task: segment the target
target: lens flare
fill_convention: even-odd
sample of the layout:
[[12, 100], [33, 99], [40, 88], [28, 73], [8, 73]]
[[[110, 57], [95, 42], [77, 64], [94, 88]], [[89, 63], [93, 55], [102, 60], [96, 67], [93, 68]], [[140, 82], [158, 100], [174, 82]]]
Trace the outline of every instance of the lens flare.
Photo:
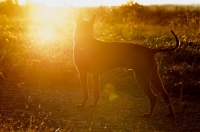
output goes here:
[[108, 97], [109, 101], [111, 101], [115, 100], [118, 96], [118, 95], [114, 93], [115, 89], [114, 85], [110, 84], [106, 84], [104, 88], [104, 91], [105, 93]]

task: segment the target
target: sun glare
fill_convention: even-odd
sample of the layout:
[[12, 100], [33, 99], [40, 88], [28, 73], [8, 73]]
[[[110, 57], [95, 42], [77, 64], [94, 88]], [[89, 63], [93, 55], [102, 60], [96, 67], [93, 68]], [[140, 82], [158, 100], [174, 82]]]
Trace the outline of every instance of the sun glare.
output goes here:
[[[121, 5], [127, 2], [127, 0], [83, 0], [85, 1], [75, 0], [71, 1], [67, 0], [58, 0], [60, 1], [56, 0], [32, 0], [33, 3], [36, 3], [41, 5], [45, 5], [49, 7], [65, 7], [72, 6], [76, 7], [83, 6], [99, 6], [103, 5], [108, 6], [117, 5]], [[20, 5], [24, 5], [26, 2], [26, 0], [18, 0]]]
[[26, 0], [18, 0], [19, 5], [25, 5], [26, 4]]
[[[66, 11], [60, 10], [58, 9], [60, 8], [51, 8], [54, 7], [68, 7], [75, 6], [73, 7], [88, 6], [99, 6], [103, 5], [107, 6], [120, 5], [124, 4], [128, 1], [131, 1], [129, 0], [81, 0], [83, 1], [77, 0], [70, 1], [68, 0], [31, 0], [32, 3], [40, 5], [45, 5], [43, 6], [35, 6], [35, 8], [31, 10], [31, 16], [30, 14], [32, 20], [35, 25], [36, 29], [33, 30], [36, 38], [35, 40], [38, 40], [40, 44], [42, 44], [49, 43], [54, 41], [59, 37], [55, 35], [58, 34], [57, 25], [63, 25], [59, 22], [66, 22], [69, 15], [70, 16], [72, 15], [70, 14], [66, 15]], [[148, 0], [150, 1], [142, 0], [134, 0], [132, 1], [137, 2], [140, 4], [146, 4], [144, 5], [152, 4], [177, 3], [173, 0], [164, 1]], [[18, 0], [18, 1], [20, 5], [24, 5], [29, 1], [27, 0]], [[184, 0], [179, 3], [185, 4], [189, 4], [188, 1]], [[191, 4], [196, 2], [194, 0], [190, 0]]]
[[67, 13], [65, 11], [61, 10], [54, 9], [54, 8], [43, 7], [41, 8], [33, 8], [31, 13], [30, 16], [32, 23], [31, 28], [32, 26], [31, 35], [32, 33], [34, 37], [38, 44], [42, 45], [47, 44], [47, 45], [52, 43], [59, 39], [60, 38], [58, 35], [60, 31], [59, 32], [59, 27], [63, 25], [63, 21], [64, 22], [66, 23], [66, 19], [67, 21], [69, 15], [67, 15]]
[[44, 27], [40, 28], [37, 32], [36, 30], [35, 36], [36, 38], [40, 43], [41, 44], [43, 45], [49, 43], [53, 41], [55, 37], [53, 30], [50, 29], [46, 27]]
[[65, 6], [66, 0], [58, 0], [60, 1], [54, 0], [33, 0], [31, 1], [39, 4], [45, 5], [49, 7], [61, 7]]
[[[102, 6], [100, 5], [109, 6], [118, 6], [124, 4], [128, 1], [131, 1], [129, 0], [81, 0], [70, 0], [72, 1], [66, 0], [30, 0], [34, 3], [35, 3], [48, 6], [49, 7], [62, 7], [75, 6], [73, 7], [82, 6]], [[196, 0], [186, 0], [178, 1], [170, 0], [164, 1], [152, 0], [146, 1], [148, 0], [133, 0], [133, 2], [136, 2], [143, 5], [156, 4], [196, 4], [200, 4], [200, 2]], [[25, 5], [27, 0], [18, 0], [20, 5]]]

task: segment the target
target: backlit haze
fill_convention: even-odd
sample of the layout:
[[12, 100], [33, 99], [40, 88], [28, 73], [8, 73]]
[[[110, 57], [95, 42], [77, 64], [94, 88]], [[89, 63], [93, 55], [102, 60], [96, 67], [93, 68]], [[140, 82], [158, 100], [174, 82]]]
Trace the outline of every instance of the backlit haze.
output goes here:
[[[66, 11], [59, 11], [51, 7], [83, 7], [88, 6], [86, 7], [99, 6], [119, 6], [125, 4], [129, 1], [132, 1], [130, 0], [18, 0], [19, 5], [26, 5], [27, 1], [37, 5], [42, 5], [51, 8], [43, 8], [32, 10], [31, 17], [33, 22], [36, 23], [40, 23], [40, 25], [37, 25], [37, 30], [34, 30], [33, 34], [38, 41], [43, 41], [38, 44], [42, 44], [51, 42], [52, 40], [56, 41], [58, 38], [54, 29], [53, 30], [53, 25], [63, 25], [59, 23], [61, 22], [65, 22], [71, 15], [66, 15]], [[158, 4], [156, 5], [167, 4], [183, 4], [181, 5], [195, 4], [200, 3], [196, 1], [198, 0], [166, 0], [162, 1], [154, 0], [134, 0], [133, 2], [137, 3], [141, 5], [153, 5]]]
[[[72, 6], [76, 7], [79, 6], [99, 6], [103, 5], [108, 6], [118, 6], [126, 3], [128, 1], [126, 0], [72, 0], [74, 1], [70, 0], [71, 1], [67, 0], [32, 0], [33, 3], [46, 5], [46, 6], [50, 7], [54, 7], [56, 6], [60, 7], [67, 6], [65, 7]], [[142, 5], [162, 4], [185, 4], [183, 5], [190, 4], [200, 4], [200, 2], [197, 0], [166, 0], [162, 1], [154, 0], [136, 0], [133, 2], [136, 2]], [[22, 5], [26, 4], [26, 0], [19, 0], [19, 4]]]

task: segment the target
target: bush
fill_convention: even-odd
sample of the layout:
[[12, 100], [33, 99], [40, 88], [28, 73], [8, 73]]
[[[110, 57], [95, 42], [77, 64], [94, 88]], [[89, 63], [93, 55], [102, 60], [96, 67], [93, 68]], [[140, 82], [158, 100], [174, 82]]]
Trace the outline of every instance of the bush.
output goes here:
[[[199, 52], [199, 38], [200, 31], [199, 25], [200, 11], [187, 8], [170, 7], [148, 7], [140, 5], [136, 3], [137, 4], [128, 4], [118, 7], [105, 7], [103, 6], [95, 8], [70, 8], [66, 9], [62, 8], [57, 8], [49, 9], [42, 7], [30, 7], [31, 11], [28, 16], [20, 15], [27, 10], [27, 7], [17, 7], [22, 12], [18, 12], [18, 16], [12, 17], [4, 12], [3, 7], [0, 12], [5, 15], [0, 17], [0, 32], [0, 68], [5, 78], [23, 81], [35, 85], [39, 83], [66, 84], [64, 85], [74, 86], [79, 85], [78, 73], [77, 72], [73, 60], [73, 32], [77, 15], [81, 10], [88, 19], [96, 11], [97, 17], [95, 27], [95, 37], [101, 40], [108, 41], [121, 41], [138, 43], [152, 48], [173, 46], [175, 41], [172, 35], [170, 34], [169, 29], [173, 29], [178, 36], [181, 42], [181, 48], [173, 53], [162, 53], [157, 55], [157, 59], [159, 64], [159, 71], [167, 90], [172, 91], [181, 85], [184, 87], [184, 94], [194, 94], [198, 95], [200, 93], [199, 86], [199, 62], [200, 57]], [[123, 70], [116, 70], [111, 73], [102, 75], [102, 87], [109, 83], [116, 85], [116, 88], [124, 87], [128, 89], [137, 85], [133, 82], [133, 76], [132, 72], [125, 73]], [[1, 6], [6, 6], [4, 2]], [[39, 8], [40, 12], [36, 13]], [[56, 13], [61, 14], [63, 15], [57, 15]], [[116, 76], [112, 76], [114, 73]]]

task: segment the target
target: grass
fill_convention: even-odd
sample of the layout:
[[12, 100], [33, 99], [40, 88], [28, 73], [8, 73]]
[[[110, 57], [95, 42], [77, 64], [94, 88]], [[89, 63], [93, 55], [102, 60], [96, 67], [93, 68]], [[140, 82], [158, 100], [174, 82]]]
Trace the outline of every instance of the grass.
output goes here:
[[[141, 22], [140, 18], [134, 16], [127, 19], [121, 19], [123, 15], [122, 10], [100, 7], [96, 9], [92, 8], [64, 10], [57, 11], [65, 16], [53, 14], [45, 15], [49, 10], [43, 14], [33, 13], [28, 17], [12, 17], [0, 16], [0, 68], [1, 72], [0, 81], [0, 131], [25, 131], [29, 132], [42, 131], [134, 131], [138, 132], [143, 131], [195, 131], [199, 130], [200, 124], [198, 106], [199, 81], [199, 44], [200, 40], [199, 36], [200, 32], [198, 23], [199, 15], [194, 12], [186, 12], [178, 16], [167, 18], [167, 24], [153, 24], [158, 18]], [[174, 53], [161, 53], [156, 56], [159, 64], [159, 71], [165, 87], [170, 94], [176, 113], [176, 118], [167, 118], [163, 116], [166, 111], [166, 106], [160, 97], [153, 117], [149, 119], [143, 119], [138, 116], [148, 109], [149, 101], [138, 87], [134, 80], [134, 76], [132, 72], [126, 72], [122, 69], [116, 69], [101, 76], [102, 100], [98, 109], [92, 109], [87, 107], [83, 109], [74, 109], [73, 106], [81, 101], [82, 97], [78, 75], [73, 60], [73, 33], [76, 17], [81, 9], [84, 13], [86, 18], [90, 18], [95, 11], [97, 14], [97, 19], [94, 27], [95, 31], [94, 36], [98, 39], [105, 41], [120, 41], [138, 43], [152, 48], [165, 47], [170, 47], [174, 45], [175, 41], [170, 31], [171, 28], [178, 36], [181, 42], [181, 48]], [[93, 90], [90, 75], [89, 80], [90, 94], [92, 95]], [[92, 96], [90, 96], [90, 101], [92, 100]]]

